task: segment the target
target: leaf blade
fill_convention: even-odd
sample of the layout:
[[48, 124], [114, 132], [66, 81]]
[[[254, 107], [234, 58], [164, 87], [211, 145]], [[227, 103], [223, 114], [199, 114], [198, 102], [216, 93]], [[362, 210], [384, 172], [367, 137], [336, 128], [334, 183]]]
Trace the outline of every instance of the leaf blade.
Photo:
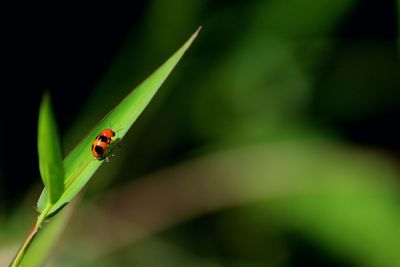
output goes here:
[[[94, 160], [91, 155], [90, 150], [91, 145], [94, 139], [102, 129], [109, 128], [111, 124], [118, 132], [116, 138], [122, 138], [151, 100], [166, 79], [180, 60], [197, 36], [202, 27], [199, 27], [195, 33], [166, 61], [154, 72], [121, 101], [111, 112], [106, 115], [100, 123], [96, 126], [90, 132], [72, 151], [64, 160], [65, 172], [65, 178], [64, 182], [65, 188], [64, 192], [60, 199], [54, 204], [47, 216], [52, 216], [59, 211], [61, 207], [70, 201], [83, 187], [102, 163], [102, 161]], [[48, 200], [45, 187], [38, 201], [37, 208], [40, 213], [49, 201]]]
[[43, 97], [39, 112], [38, 131], [38, 144], [39, 168], [42, 180], [45, 186], [51, 204], [55, 203], [60, 197], [64, 190], [64, 167], [62, 157], [61, 147], [58, 133], [55, 119], [52, 111], [50, 95], [46, 92]]

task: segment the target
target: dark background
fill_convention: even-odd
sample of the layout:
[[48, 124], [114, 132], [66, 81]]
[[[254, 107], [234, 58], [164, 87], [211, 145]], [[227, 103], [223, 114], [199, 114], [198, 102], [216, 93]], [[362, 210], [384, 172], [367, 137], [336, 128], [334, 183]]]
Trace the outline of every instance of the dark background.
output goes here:
[[[146, 1], [136, 1], [115, 5], [94, 5], [88, 4], [51, 6], [43, 5], [8, 6], [4, 8], [3, 59], [2, 138], [4, 140], [2, 157], [4, 177], [11, 177], [3, 181], [2, 202], [18, 201], [38, 176], [36, 144], [36, 128], [38, 108], [42, 94], [46, 89], [51, 92], [61, 134], [68, 128], [78, 111], [77, 107], [81, 106], [104, 73], [131, 30], [135, 29], [143, 11], [146, 7]], [[379, 110], [360, 115], [355, 119], [335, 114], [320, 104], [320, 92], [315, 92], [314, 102], [310, 108], [311, 116], [315, 116], [325, 126], [335, 129], [347, 139], [353, 142], [376, 146], [397, 154], [399, 150], [398, 138], [399, 134], [398, 119], [400, 117], [399, 82], [374, 93], [379, 94], [393, 94], [392, 103], [381, 103]], [[386, 1], [378, 3], [374, 1], [359, 1], [349, 17], [340, 23], [335, 31], [337, 42], [334, 51], [321, 71], [321, 81], [325, 78], [324, 73], [338, 67], [336, 60], [352, 42], [369, 41], [377, 41], [387, 43], [387, 55], [393, 63], [393, 73], [386, 74], [396, 76], [399, 72], [396, 38], [396, 1]], [[217, 9], [229, 5], [241, 5], [236, 1], [218, 1], [212, 4]], [[384, 76], [376, 78], [376, 86], [385, 86]], [[366, 78], [355, 70], [353, 76], [355, 80]], [[382, 66], [371, 66], [371, 72], [379, 71]], [[19, 167], [22, 159], [25, 168]], [[365, 63], [370, 59], [364, 57]], [[36, 175], [32, 176], [32, 169]]]
[[[8, 188], [2, 192], [2, 203], [12, 203], [19, 200], [39, 176], [36, 145], [38, 109], [43, 91], [50, 90], [61, 136], [78, 115], [78, 107], [82, 105], [110, 64], [129, 33], [134, 28], [145, 6], [145, 2], [137, 2], [114, 5], [98, 5], [86, 4], [72, 5], [68, 4], [52, 7], [47, 5], [27, 4], [23, 6], [9, 6], [3, 10], [5, 14], [4, 20], [5, 32], [2, 37], [3, 43], [3, 72], [4, 76], [2, 84], [3, 91], [2, 116], [2, 139], [9, 140], [5, 145], [4, 149], [8, 153], [2, 153], [3, 170], [4, 176], [10, 178], [2, 180], [2, 190]], [[22, 160], [24, 167], [20, 168]], [[11, 208], [7, 204], [4, 208]]]
[[[96, 86], [104, 75], [132, 31], [140, 44], [144, 15], [150, 4], [146, 1], [136, 1], [131, 3], [107, 4], [52, 5], [42, 4], [8, 5], [2, 8], [2, 69], [1, 138], [3, 142], [1, 157], [0, 206], [5, 215], [11, 214], [31, 188], [39, 183], [39, 176], [36, 145], [37, 117], [41, 96], [45, 90], [50, 90], [61, 136], [63, 136], [80, 115], [80, 108], [87, 102]], [[398, 45], [396, 39], [398, 33], [395, 1], [356, 1], [354, 7], [337, 23], [331, 35], [334, 41], [331, 49], [314, 72], [311, 103], [303, 109], [305, 115], [313, 124], [325, 129], [345, 142], [386, 152], [397, 160], [400, 148], [399, 144], [400, 90]], [[227, 43], [235, 43], [245, 28], [243, 20], [246, 16], [241, 13], [248, 5], [234, 0], [228, 1], [209, 1], [201, 13], [182, 35], [187, 37], [199, 24], [204, 26], [199, 42], [192, 53], [198, 57], [196, 62], [205, 68], [226, 51]], [[320, 248], [311, 241], [294, 233], [287, 233], [292, 255], [289, 262], [290, 266], [353, 266]], [[138, 176], [180, 160], [183, 155], [212, 141], [212, 137], [193, 134], [163, 153], [166, 160], [156, 160], [136, 173]], [[206, 27], [212, 24], [207, 16], [221, 13], [226, 9], [233, 9], [238, 19], [219, 24], [216, 29]], [[141, 70], [147, 74], [171, 53], [173, 49], [150, 63]], [[115, 93], [111, 90], [102, 92], [100, 103]], [[108, 110], [100, 104], [91, 110], [103, 114]], [[218, 35], [226, 30], [232, 31], [226, 38]], [[225, 253], [222, 245], [220, 254], [229, 258], [229, 251]], [[198, 231], [195, 224], [187, 227], [194, 232]], [[203, 226], [212, 217], [200, 222]], [[250, 1], [249, 6], [262, 1]], [[199, 227], [200, 231], [214, 231]], [[200, 241], [205, 235], [197, 235]], [[189, 94], [186, 101], [192, 101]], [[300, 58], [308, 57], [304, 53]], [[138, 62], [140, 71], [142, 62]], [[313, 258], [306, 255], [318, 255]], [[175, 41], [182, 44], [182, 39]]]

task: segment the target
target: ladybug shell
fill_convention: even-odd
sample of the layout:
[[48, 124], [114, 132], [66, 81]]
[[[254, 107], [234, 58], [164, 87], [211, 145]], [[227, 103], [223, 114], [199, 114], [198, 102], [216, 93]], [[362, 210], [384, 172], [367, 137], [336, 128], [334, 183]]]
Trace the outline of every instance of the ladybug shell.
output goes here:
[[99, 133], [98, 138], [99, 136], [103, 136], [107, 137], [111, 142], [111, 138], [115, 136], [115, 132], [108, 128], [103, 130]]
[[93, 143], [91, 148], [93, 157], [97, 159], [101, 159], [104, 157], [104, 153], [107, 151], [108, 147], [112, 141], [112, 139], [111, 138], [115, 136], [115, 132], [110, 129], [103, 129], [95, 139]]

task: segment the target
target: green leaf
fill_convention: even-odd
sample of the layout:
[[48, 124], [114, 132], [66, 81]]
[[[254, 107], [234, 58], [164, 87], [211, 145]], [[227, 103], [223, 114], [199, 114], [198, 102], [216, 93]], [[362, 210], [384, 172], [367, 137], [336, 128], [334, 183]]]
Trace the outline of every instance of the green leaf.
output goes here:
[[[118, 131], [115, 138], [117, 140], [121, 140], [126, 133], [147, 105], [168, 76], [197, 36], [201, 28], [199, 28], [180, 49], [173, 54], [169, 59], [128, 95], [96, 126], [90, 132], [71, 152], [64, 161], [65, 171], [64, 192], [58, 201], [53, 204], [48, 214], [48, 217], [52, 216], [60, 210], [64, 206], [80, 191], [103, 162], [102, 160], [94, 160], [91, 151], [91, 145], [95, 138], [102, 129], [109, 128], [111, 124], [113, 129]], [[38, 201], [37, 208], [40, 213], [44, 208], [50, 201], [47, 196], [45, 187]]]
[[64, 169], [60, 144], [59, 137], [57, 130], [56, 124], [52, 110], [50, 97], [47, 92], [43, 97], [39, 112], [38, 133], [38, 146], [39, 166], [41, 177], [47, 191], [48, 201], [52, 204], [58, 200], [64, 191]]

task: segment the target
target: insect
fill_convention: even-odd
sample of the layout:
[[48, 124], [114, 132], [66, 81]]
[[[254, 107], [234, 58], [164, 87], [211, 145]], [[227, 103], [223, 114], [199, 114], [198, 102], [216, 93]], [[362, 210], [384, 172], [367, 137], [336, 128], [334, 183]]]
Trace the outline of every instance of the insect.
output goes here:
[[103, 160], [105, 157], [108, 163], [108, 156], [109, 152], [108, 149], [111, 143], [113, 142], [112, 137], [116, 136], [115, 135], [115, 132], [108, 128], [107, 129], [103, 129], [97, 136], [94, 141], [91, 148], [92, 154], [95, 159], [102, 160]]

